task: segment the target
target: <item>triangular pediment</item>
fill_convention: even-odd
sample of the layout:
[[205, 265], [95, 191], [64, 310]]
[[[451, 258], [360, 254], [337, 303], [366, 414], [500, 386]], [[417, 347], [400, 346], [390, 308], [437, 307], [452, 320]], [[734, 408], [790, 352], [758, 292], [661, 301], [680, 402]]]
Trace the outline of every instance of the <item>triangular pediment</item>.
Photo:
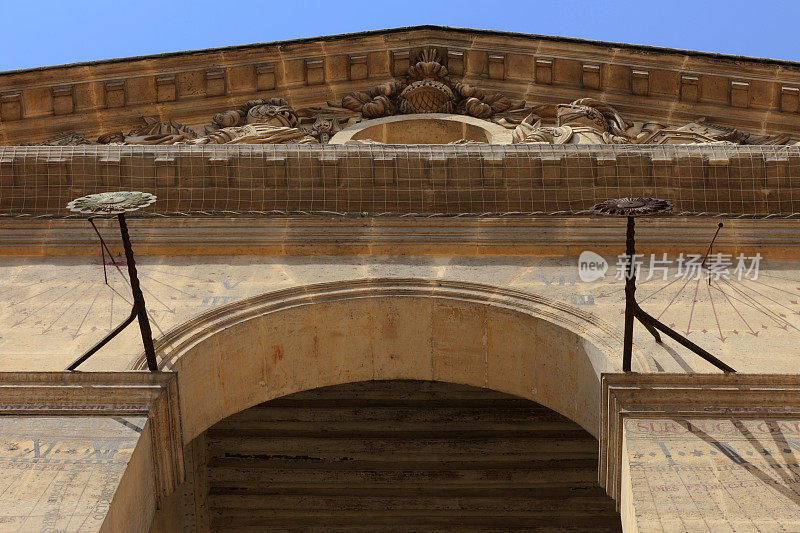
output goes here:
[[404, 114], [441, 113], [473, 117], [513, 130], [516, 142], [575, 143], [690, 143], [781, 144], [799, 141], [790, 135], [800, 126], [800, 66], [793, 63], [548, 37], [425, 26], [392, 30], [35, 69], [0, 74], [0, 144], [46, 143], [59, 145], [123, 143], [134, 144], [229, 142], [327, 142], [337, 130], [356, 123]]

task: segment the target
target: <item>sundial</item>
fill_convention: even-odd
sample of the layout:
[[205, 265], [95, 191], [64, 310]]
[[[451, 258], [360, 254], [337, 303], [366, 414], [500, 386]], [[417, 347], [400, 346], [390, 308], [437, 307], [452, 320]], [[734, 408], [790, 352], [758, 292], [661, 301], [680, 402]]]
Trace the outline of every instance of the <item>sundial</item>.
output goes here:
[[[772, 344], [778, 339], [796, 343], [800, 336], [800, 279], [781, 271], [766, 268], [759, 255], [751, 256], [713, 253], [713, 244], [724, 224], [719, 223], [704, 254], [681, 254], [670, 259], [664, 254], [653, 254], [642, 266], [637, 285], [638, 302], [648, 313], [685, 337], [696, 340], [712, 352], [732, 353], [738, 345], [752, 346], [760, 341]], [[624, 315], [625, 288], [620, 286], [622, 280], [617, 279], [614, 288], [602, 288], [592, 295], [600, 306], [619, 306], [618, 315]], [[657, 274], [652, 273], [652, 261], [664, 264], [656, 268]]]
[[[669, 326], [677, 329], [684, 335], [714, 333], [718, 341], [724, 343], [733, 336], [750, 335], [754, 337], [778, 330], [788, 333], [800, 334], [800, 279], [769, 270], [759, 272], [758, 279], [744, 278], [717, 278], [704, 267], [703, 271], [709, 275], [696, 279], [687, 279], [677, 276], [673, 268], [667, 279], [655, 278], [638, 283], [642, 296], [638, 302], [645, 305], [656, 318], [667, 320]], [[602, 290], [594, 296], [598, 300], [625, 302], [624, 289], [617, 288], [609, 290]], [[705, 304], [711, 309], [712, 329], [704, 318], [698, 315], [697, 309]], [[732, 312], [735, 320], [721, 318], [725, 310]]]
[[[7, 297], [3, 306], [6, 311], [13, 311], [15, 318], [8, 324], [12, 330], [31, 327], [36, 334], [46, 335], [53, 332], [68, 332], [73, 340], [93, 332], [110, 332], [113, 328], [113, 322], [124, 313], [128, 313], [132, 302], [128, 280], [123, 270], [128, 264], [121, 254], [113, 259], [95, 260], [70, 270], [78, 270], [66, 276], [44, 275], [17, 283], [10, 283], [0, 291], [0, 298]], [[160, 323], [163, 317], [175, 314], [178, 307], [189, 305], [197, 308], [207, 297], [195, 293], [207, 294], [212, 284], [219, 284], [218, 280], [157, 269], [148, 264], [143, 265], [136, 263], [142, 290], [147, 299], [149, 320], [159, 333], [163, 333]], [[107, 285], [102, 282], [103, 264], [110, 269]], [[47, 311], [60, 310], [55, 316], [48, 316]]]
[[[68, 366], [67, 370], [74, 370], [116, 336], [136, 319], [138, 320], [149, 370], [158, 371], [149, 318], [143, 294], [141, 289], [126, 221], [125, 214], [153, 204], [157, 200], [153, 194], [139, 192], [119, 191], [88, 195], [69, 202], [66, 208], [71, 211], [95, 216], [102, 215], [116, 215], [118, 219], [125, 255], [132, 302], [129, 316], [91, 348]], [[97, 232], [101, 245], [101, 257], [105, 257], [103, 253], [107, 248], [99, 232]], [[113, 261], [113, 257], [108, 250], [109, 256]]]
[[660, 332], [665, 334], [715, 366], [727, 372], [734, 372], [734, 369], [717, 358], [701, 347], [648, 313], [639, 306], [635, 296], [638, 273], [634, 265], [635, 251], [635, 217], [668, 212], [674, 207], [669, 201], [651, 198], [622, 198], [598, 203], [591, 210], [598, 214], [608, 216], [623, 216], [627, 218], [625, 286], [625, 313], [623, 352], [623, 371], [631, 371], [634, 320], [638, 320], [653, 336], [657, 342], [661, 342]]

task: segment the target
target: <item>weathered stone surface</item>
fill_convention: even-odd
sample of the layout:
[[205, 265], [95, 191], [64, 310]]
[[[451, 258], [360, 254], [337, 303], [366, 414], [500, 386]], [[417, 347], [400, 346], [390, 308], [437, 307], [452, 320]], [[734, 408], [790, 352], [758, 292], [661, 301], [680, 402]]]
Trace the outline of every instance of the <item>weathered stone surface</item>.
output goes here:
[[105, 519], [115, 493], [145, 423], [146, 417], [111, 418], [106, 416], [51, 417], [5, 416], [0, 418], [0, 483], [3, 501], [8, 503], [0, 508], [0, 528], [6, 531], [98, 531]]
[[644, 531], [666, 530], [709, 531], [733, 530], [738, 531], [776, 530], [779, 526], [791, 531], [800, 527], [797, 510], [800, 481], [800, 465], [797, 458], [800, 434], [800, 421], [780, 418], [741, 419], [734, 414], [732, 417], [704, 419], [662, 419], [630, 418], [625, 421], [624, 454], [625, 468], [628, 474], [623, 483], [623, 502], [628, 501], [625, 525]]

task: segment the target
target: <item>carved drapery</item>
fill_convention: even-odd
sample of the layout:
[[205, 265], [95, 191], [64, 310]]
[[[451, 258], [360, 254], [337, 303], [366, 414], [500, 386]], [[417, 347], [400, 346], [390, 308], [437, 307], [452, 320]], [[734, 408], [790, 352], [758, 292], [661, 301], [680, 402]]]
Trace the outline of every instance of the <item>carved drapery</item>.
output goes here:
[[100, 136], [96, 141], [100, 144], [126, 145], [128, 144], [147, 145], [178, 144], [187, 140], [196, 138], [197, 134], [190, 128], [179, 122], [172, 120], [163, 123], [152, 117], [142, 117], [144, 124], [126, 134], [121, 131], [111, 132]]
[[34, 143], [30, 145], [53, 146], [70, 146], [93, 145], [97, 143], [88, 139], [85, 137], [73, 131], [66, 131], [68, 132], [63, 132], [41, 143]]
[[514, 131], [514, 142], [528, 144], [723, 144], [787, 144], [790, 135], [757, 136], [729, 127], [708, 123], [702, 119], [677, 127], [655, 122], [640, 122], [627, 120], [610, 105], [591, 98], [582, 98], [571, 103], [554, 106], [540, 106], [521, 121]]
[[237, 109], [213, 115], [213, 122], [204, 128], [206, 135], [186, 142], [185, 144], [277, 144], [296, 143], [301, 144], [316, 143], [320, 142], [304, 130], [298, 128], [299, 120], [296, 111], [282, 98], [250, 100]]

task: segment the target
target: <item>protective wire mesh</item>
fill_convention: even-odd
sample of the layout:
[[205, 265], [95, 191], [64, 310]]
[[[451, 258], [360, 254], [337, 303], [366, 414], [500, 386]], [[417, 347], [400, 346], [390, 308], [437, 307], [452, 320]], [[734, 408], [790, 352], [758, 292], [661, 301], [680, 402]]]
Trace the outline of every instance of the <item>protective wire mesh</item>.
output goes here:
[[71, 199], [88, 194], [116, 190], [137, 190], [158, 195], [158, 202], [139, 213], [146, 215], [211, 214], [288, 214], [311, 213], [414, 215], [430, 216], [534, 214], [581, 214], [596, 203], [610, 198], [648, 196], [673, 201], [676, 213], [742, 217], [800, 216], [800, 146], [680, 145], [499, 145], [477, 144], [453, 145], [287, 145], [0, 147], [0, 216], [71, 216], [64, 207]]

